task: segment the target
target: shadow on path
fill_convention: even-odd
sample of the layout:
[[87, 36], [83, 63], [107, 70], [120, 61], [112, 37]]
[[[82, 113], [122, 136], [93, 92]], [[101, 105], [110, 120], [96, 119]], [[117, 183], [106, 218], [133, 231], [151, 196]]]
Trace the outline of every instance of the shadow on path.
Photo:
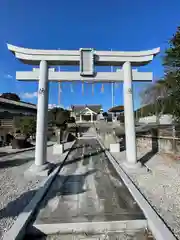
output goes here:
[[50, 199], [55, 197], [55, 196], [74, 195], [84, 193], [86, 190], [83, 189], [84, 184], [87, 176], [92, 174], [96, 172], [96, 170], [90, 170], [83, 174], [66, 175], [68, 176], [60, 175], [58, 175], [53, 183], [49, 192], [46, 196], [45, 199], [47, 200], [44, 202], [48, 202]]
[[[93, 169], [86, 172], [82, 174], [77, 174], [61, 175], [61, 172], [57, 175], [55, 179], [49, 187], [48, 191], [44, 197], [41, 203], [37, 205], [38, 211], [36, 208], [35, 212], [38, 214], [39, 210], [45, 207], [46, 207], [47, 202], [48, 202], [55, 197], [61, 196], [76, 195], [88, 191], [88, 189], [84, 189], [84, 184], [87, 177], [91, 174], [95, 173], [97, 170]], [[16, 218], [30, 202], [35, 195], [40, 189], [41, 191], [41, 187], [38, 189], [31, 190], [23, 193], [15, 199], [7, 204], [3, 209], [0, 209], [0, 219], [7, 218]], [[65, 165], [72, 164], [77, 161], [79, 161], [90, 156], [99, 154], [100, 151], [95, 151], [88, 154], [72, 159], [69, 160], [71, 161], [65, 161], [63, 166]], [[22, 162], [23, 164], [23, 159], [18, 159], [16, 160], [12, 160], [11, 163], [7, 163], [8, 165], [13, 164], [15, 163], [17, 167]], [[79, 146], [80, 145], [82, 141], [79, 141], [78, 148]], [[25, 161], [28, 161], [34, 159], [34, 158], [30, 159]], [[28, 212], [32, 210], [28, 209]], [[48, 181], [50, 181], [51, 177]]]
[[65, 149], [64, 153], [65, 152], [71, 150], [71, 151], [74, 150], [79, 149], [83, 149], [85, 147], [91, 146], [88, 144], [83, 144], [85, 145], [75, 146], [74, 146], [70, 148]]
[[[76, 175], [71, 175], [65, 176], [61, 175], [57, 176], [55, 180], [52, 184], [50, 189], [47, 193], [40, 205], [37, 206], [38, 210], [38, 212], [36, 208], [34, 218], [36, 217], [36, 213], [37, 215], [41, 209], [46, 207], [49, 200], [53, 199], [54, 197], [61, 196], [75, 195], [83, 193], [87, 191], [88, 190], [83, 189], [84, 183], [87, 176], [94, 173], [97, 170], [93, 170], [89, 171], [85, 172], [87, 173]], [[12, 218], [10, 217], [16, 218], [30, 202], [33, 198], [35, 195], [41, 188], [37, 190], [35, 190], [29, 191], [24, 193], [16, 199], [8, 203], [6, 207], [0, 210], [0, 219], [7, 218]], [[3, 232], [0, 228], [0, 238]], [[28, 209], [29, 212], [32, 209]]]
[[63, 165], [64, 166], [75, 163], [82, 160], [91, 157], [89, 156], [94, 156], [104, 152], [106, 151], [102, 149], [100, 151], [90, 152], [89, 154], [81, 155], [80, 157], [74, 158], [71, 160], [65, 161]]
[[[40, 206], [36, 206], [38, 207], [38, 211], [42, 208], [44, 208], [48, 201], [56, 196], [73, 195], [79, 194], [84, 192], [87, 191], [83, 189], [84, 182], [87, 176], [96, 172], [96, 170], [90, 170], [83, 174], [71, 175], [63, 176], [65, 175], [57, 175], [51, 186], [46, 194], [42, 203]], [[38, 190], [32, 190], [24, 193], [18, 197], [14, 200], [8, 203], [6, 207], [0, 210], [0, 219], [5, 218], [13, 217], [17, 217], [31, 200], [37, 191]], [[38, 191], [41, 189], [39, 187]]]
[[151, 151], [150, 151], [144, 155], [144, 156], [139, 159], [139, 160], [142, 164], [143, 165], [147, 162], [155, 155], [156, 155], [159, 150], [158, 138], [157, 133], [157, 129], [156, 131], [154, 130], [152, 138], [152, 142]]
[[152, 151], [151, 151], [147, 153], [137, 161], [141, 162], [142, 165], [146, 164], [156, 153], [155, 153]]
[[0, 152], [0, 157], [1, 157], [9, 155], [9, 153], [7, 152]]
[[28, 158], [22, 159], [24, 158], [17, 159], [19, 158], [15, 159], [8, 160], [2, 161], [0, 161], [0, 169], [5, 168], [16, 167], [22, 165], [26, 163], [34, 160], [34, 157], [30, 157], [32, 158]]

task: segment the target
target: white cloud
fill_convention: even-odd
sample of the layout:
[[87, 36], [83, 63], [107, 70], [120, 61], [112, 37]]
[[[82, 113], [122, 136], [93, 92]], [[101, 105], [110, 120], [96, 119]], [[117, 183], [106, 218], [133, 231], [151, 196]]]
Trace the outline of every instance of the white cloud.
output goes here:
[[13, 76], [9, 74], [5, 74], [4, 77], [4, 78], [11, 79], [13, 78]]
[[67, 110], [71, 110], [73, 108], [71, 106], [67, 106], [66, 108]]
[[23, 93], [21, 96], [23, 97], [21, 98], [28, 99], [37, 98], [38, 95], [37, 92], [31, 92], [33, 93], [27, 92]]
[[50, 109], [55, 108], [64, 108], [64, 106], [62, 105], [52, 104], [48, 104], [48, 108]]

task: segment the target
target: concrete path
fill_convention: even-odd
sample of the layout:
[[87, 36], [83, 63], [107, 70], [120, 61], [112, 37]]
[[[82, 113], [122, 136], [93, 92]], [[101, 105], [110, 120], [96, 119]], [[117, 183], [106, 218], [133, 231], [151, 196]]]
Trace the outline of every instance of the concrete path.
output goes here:
[[96, 139], [79, 139], [76, 144], [73, 151], [69, 155], [63, 167], [57, 176], [40, 207], [40, 211], [38, 212], [35, 224], [69, 223], [83, 222], [104, 221], [132, 220], [137, 219], [145, 219], [140, 209], [136, 203], [107, 159], [107, 158]]

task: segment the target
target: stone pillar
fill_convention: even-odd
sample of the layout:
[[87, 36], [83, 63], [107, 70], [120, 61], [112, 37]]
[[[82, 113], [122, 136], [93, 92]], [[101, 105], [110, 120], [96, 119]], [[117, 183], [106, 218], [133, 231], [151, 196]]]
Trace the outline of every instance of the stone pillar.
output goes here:
[[35, 159], [35, 165], [37, 166], [41, 166], [45, 164], [47, 159], [47, 132], [48, 112], [48, 66], [47, 61], [42, 60], [40, 63], [40, 73], [39, 82], [38, 95], [37, 114], [37, 121], [36, 136], [36, 140]]
[[82, 115], [80, 113], [80, 122], [82, 122]]
[[135, 127], [134, 114], [133, 103], [133, 99], [132, 80], [132, 72], [131, 63], [129, 62], [125, 62], [123, 66], [124, 76], [124, 105], [125, 123], [125, 127], [126, 147], [126, 151], [127, 165], [132, 166], [136, 164], [137, 162], [136, 142]]
[[93, 122], [93, 114], [91, 112], [91, 122]]
[[112, 111], [111, 115], [112, 113], [112, 123], [114, 120], [114, 113]]
[[117, 115], [118, 114], [114, 113], [114, 122], [117, 122]]

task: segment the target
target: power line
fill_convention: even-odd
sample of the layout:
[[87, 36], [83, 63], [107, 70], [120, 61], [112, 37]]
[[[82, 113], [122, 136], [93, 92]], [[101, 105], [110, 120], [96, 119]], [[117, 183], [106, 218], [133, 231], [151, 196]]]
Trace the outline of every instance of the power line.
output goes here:
[[[60, 107], [61, 101], [61, 82], [58, 82], [58, 104]], [[58, 71], [60, 71], [60, 65], [58, 68]], [[58, 50], [60, 50], [59, 47]]]
[[[114, 107], [115, 99], [114, 86], [114, 82], [112, 82], [111, 85], [111, 91], [112, 103], [112, 107]], [[113, 72], [113, 66], [111, 66], [111, 72]], [[112, 52], [112, 49], [111, 50]]]
[[[58, 104], [60, 107], [61, 101], [61, 82], [58, 82]], [[58, 68], [58, 71], [60, 71], [60, 65]]]

